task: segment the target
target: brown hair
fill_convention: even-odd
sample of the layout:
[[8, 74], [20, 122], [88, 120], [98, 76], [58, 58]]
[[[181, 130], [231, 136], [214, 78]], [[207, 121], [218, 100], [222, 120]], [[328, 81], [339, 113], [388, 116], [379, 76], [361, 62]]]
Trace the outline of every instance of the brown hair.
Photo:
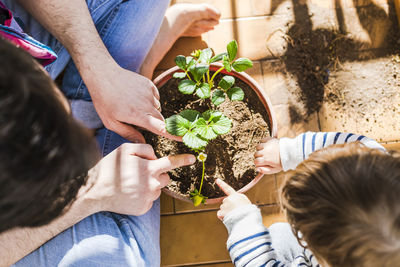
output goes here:
[[27, 52], [0, 38], [0, 176], [0, 232], [16, 227], [33, 226], [38, 226], [46, 224], [64, 212], [74, 200], [80, 188], [86, 181], [86, 173], [97, 160], [98, 150], [93, 138], [89, 135], [87, 130], [72, 118], [61, 101], [60, 94], [54, 83], [37, 62]]
[[283, 186], [281, 194], [281, 203], [294, 232], [301, 244], [304, 240], [307, 246], [314, 254], [321, 263], [332, 267], [361, 266], [399, 266], [400, 262], [400, 158], [375, 149], [370, 149], [359, 143], [352, 143], [343, 145], [336, 145], [313, 153], [309, 158], [299, 165]]

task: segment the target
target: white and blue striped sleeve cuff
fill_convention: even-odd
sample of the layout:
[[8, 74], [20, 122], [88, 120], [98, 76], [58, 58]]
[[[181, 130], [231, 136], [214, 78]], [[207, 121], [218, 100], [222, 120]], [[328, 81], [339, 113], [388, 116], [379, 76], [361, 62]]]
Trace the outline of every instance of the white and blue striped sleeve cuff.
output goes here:
[[268, 229], [263, 225], [261, 213], [257, 206], [250, 204], [249, 205], [243, 206], [232, 211], [226, 215], [223, 221], [228, 231], [229, 235], [227, 242], [227, 247], [233, 263], [237, 266], [272, 266], [277, 262], [276, 255], [273, 248], [272, 249], [271, 238]]
[[364, 136], [350, 133], [332, 132], [306, 132], [294, 138], [280, 138], [280, 154], [282, 165], [284, 171], [295, 169], [303, 160], [307, 159], [310, 154], [315, 151], [334, 144], [340, 144], [358, 141], [362, 142], [365, 145], [370, 148], [379, 149], [385, 152], [385, 148], [374, 140]]

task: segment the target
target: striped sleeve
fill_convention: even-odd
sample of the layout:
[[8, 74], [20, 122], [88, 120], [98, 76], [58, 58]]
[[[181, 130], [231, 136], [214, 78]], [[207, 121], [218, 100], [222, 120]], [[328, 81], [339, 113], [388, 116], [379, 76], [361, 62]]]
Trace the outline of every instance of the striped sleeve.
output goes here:
[[374, 140], [364, 136], [350, 133], [332, 132], [306, 132], [294, 138], [280, 138], [280, 154], [282, 165], [284, 171], [295, 169], [303, 160], [307, 159], [310, 154], [315, 151], [334, 144], [340, 144], [358, 141], [362, 142], [365, 145], [370, 148], [379, 149], [385, 151], [385, 148]]
[[278, 266], [280, 263], [276, 257], [275, 251], [272, 247], [270, 234], [267, 228], [263, 225], [260, 210], [254, 205], [250, 204], [236, 209], [226, 215], [223, 221], [228, 231], [229, 235], [227, 246], [231, 259], [235, 266], [268, 266], [266, 267]]

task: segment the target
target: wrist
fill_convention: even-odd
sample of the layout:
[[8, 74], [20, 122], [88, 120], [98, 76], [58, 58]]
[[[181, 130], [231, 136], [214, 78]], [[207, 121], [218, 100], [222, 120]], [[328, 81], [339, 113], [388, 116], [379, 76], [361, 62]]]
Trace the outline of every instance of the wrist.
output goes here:
[[81, 216], [87, 217], [95, 213], [102, 211], [101, 205], [100, 205], [98, 200], [92, 198], [90, 193], [95, 184], [98, 179], [98, 169], [96, 166], [88, 171], [86, 184], [81, 187], [75, 200], [71, 207], [78, 213], [83, 215]]

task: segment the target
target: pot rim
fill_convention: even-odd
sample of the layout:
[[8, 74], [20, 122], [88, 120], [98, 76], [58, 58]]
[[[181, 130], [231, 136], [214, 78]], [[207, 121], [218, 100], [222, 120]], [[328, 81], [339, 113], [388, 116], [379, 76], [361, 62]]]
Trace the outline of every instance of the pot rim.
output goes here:
[[[255, 91], [262, 103], [267, 112], [270, 124], [271, 137], [277, 138], [277, 123], [275, 114], [272, 108], [272, 105], [268, 97], [265, 93], [263, 89], [251, 76], [244, 72], [237, 72], [232, 69], [232, 72], [228, 72], [224, 69], [221, 74], [231, 75], [241, 80], [247, 84]], [[162, 87], [164, 84], [172, 78], [173, 73], [180, 71], [183, 72], [177, 65], [165, 71], [155, 78], [153, 82], [156, 86], [158, 88]], [[170, 190], [166, 187], [163, 187], [163, 192], [172, 197], [183, 201], [192, 203], [191, 199]], [[263, 173], [259, 173], [253, 180], [243, 187], [236, 192], [242, 193], [246, 192], [251, 188], [263, 177]], [[205, 204], [216, 204], [221, 202], [225, 197], [206, 199]], [[217, 63], [213, 63], [209, 65], [211, 71], [215, 71], [224, 65]]]

